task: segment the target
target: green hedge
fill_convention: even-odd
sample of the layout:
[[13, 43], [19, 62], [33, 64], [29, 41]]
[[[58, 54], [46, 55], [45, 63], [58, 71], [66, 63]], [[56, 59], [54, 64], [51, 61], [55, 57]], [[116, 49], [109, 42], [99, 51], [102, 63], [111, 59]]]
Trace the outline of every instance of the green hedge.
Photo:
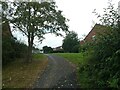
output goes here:
[[15, 58], [20, 58], [25, 57], [25, 54], [27, 50], [27, 46], [25, 44], [21, 43], [14, 38], [13, 37], [9, 38], [11, 37], [3, 37], [2, 40], [2, 62], [3, 66], [15, 60]]
[[109, 30], [109, 33], [104, 33], [106, 34], [99, 35], [96, 37], [96, 41], [93, 43], [92, 47], [93, 52], [92, 53], [88, 53], [92, 56], [86, 59], [90, 60], [89, 61], [88, 63], [84, 65], [80, 65], [79, 67], [80, 67], [79, 73], [82, 78], [80, 82], [81, 82], [81, 87], [98, 88], [120, 88], [120, 57], [120, 28], [111, 28], [113, 29]]

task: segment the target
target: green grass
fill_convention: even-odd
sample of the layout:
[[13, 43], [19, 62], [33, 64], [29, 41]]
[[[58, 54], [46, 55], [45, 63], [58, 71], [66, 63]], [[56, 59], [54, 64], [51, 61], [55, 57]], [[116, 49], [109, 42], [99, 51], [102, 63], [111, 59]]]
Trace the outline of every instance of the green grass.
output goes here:
[[5, 67], [2, 70], [2, 82], [3, 88], [31, 88], [34, 83], [39, 76], [41, 73], [42, 75], [42, 73], [46, 67], [48, 63], [47, 57], [42, 54], [35, 54], [33, 55], [33, 59], [32, 63], [29, 63], [27, 64], [23, 62], [25, 60], [23, 59], [18, 59], [13, 62], [9, 64]]
[[56, 53], [54, 54], [65, 58], [67, 59], [65, 60], [69, 60], [67, 61], [71, 62], [77, 66], [80, 64], [82, 64], [86, 63], [86, 58], [85, 60], [86, 56], [85, 58], [85, 53]]

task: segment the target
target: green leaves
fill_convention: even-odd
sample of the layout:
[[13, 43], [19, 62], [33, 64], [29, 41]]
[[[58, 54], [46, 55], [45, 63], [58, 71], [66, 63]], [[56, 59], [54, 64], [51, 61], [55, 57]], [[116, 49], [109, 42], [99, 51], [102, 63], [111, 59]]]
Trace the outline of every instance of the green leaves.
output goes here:
[[[105, 9], [103, 16], [99, 16], [101, 25], [102, 24], [105, 25], [106, 29], [106, 31], [104, 31], [104, 28], [100, 29], [101, 30], [99, 34], [95, 36], [97, 37], [96, 38], [92, 45], [88, 47], [94, 47], [92, 48], [94, 52], [92, 54], [88, 53], [91, 55], [91, 58], [88, 58], [89, 62], [80, 69], [80, 76], [82, 72], [82, 74], [86, 74], [87, 77], [85, 77], [90, 83], [89, 82], [89, 87], [96, 88], [94, 87], [101, 88], [120, 88], [120, 69], [119, 71], [120, 65], [120, 29], [119, 25], [120, 23], [117, 21], [119, 21], [118, 17], [119, 17], [117, 12], [113, 7], [111, 3], [109, 7]], [[84, 82], [85, 86], [87, 83], [88, 82]], [[97, 15], [99, 15], [98, 12]]]
[[77, 52], [75, 53], [79, 52], [79, 46], [80, 48], [78, 36], [77, 33], [76, 33], [72, 31], [73, 32], [71, 32], [68, 34], [67, 35], [63, 41], [63, 45], [62, 46], [65, 52]]
[[[26, 33], [28, 32], [28, 31], [32, 33], [36, 33], [34, 35], [38, 36], [36, 37], [42, 36], [47, 33], [53, 33], [57, 35], [61, 35], [61, 34], [57, 32], [61, 30], [64, 31], [68, 32], [66, 31], [68, 31], [68, 27], [65, 22], [67, 21], [65, 17], [63, 17], [61, 11], [57, 10], [56, 9], [55, 3], [51, 2], [53, 3], [43, 2], [42, 3], [36, 2], [20, 2], [16, 5], [17, 7], [16, 12], [14, 14], [14, 19], [12, 20], [12, 24], [13, 23], [17, 26], [21, 27], [22, 30], [23, 28]], [[20, 30], [20, 31], [24, 32], [21, 30]], [[26, 28], [26, 31], [25, 29]]]
[[[58, 35], [62, 36], [61, 31], [66, 32], [64, 33], [68, 32], [68, 26], [66, 25], [66, 21], [67, 21], [65, 17], [62, 14], [62, 12], [56, 9], [56, 6], [54, 2], [48, 3], [50, 2], [20, 2], [16, 1], [18, 2], [11, 2], [10, 4], [6, 3], [9, 5], [9, 9], [8, 7], [7, 10], [11, 10], [12, 14], [8, 16], [12, 18], [10, 21], [14, 26], [14, 27], [18, 28], [15, 30], [18, 30], [22, 32], [24, 36], [25, 35], [26, 35], [28, 39], [28, 45], [30, 49], [28, 54], [32, 53], [31, 49], [33, 45], [34, 38], [37, 37], [38, 37], [38, 38], [41, 43], [44, 38], [44, 35], [48, 33], [52, 33], [58, 36]], [[32, 55], [28, 55], [29, 58]]]
[[53, 51], [54, 50], [50, 47], [46, 46], [43, 47], [43, 52], [46, 53], [52, 53]]
[[111, 2], [109, 2], [109, 6], [106, 8], [104, 8], [104, 13], [105, 14], [101, 15], [94, 10], [93, 13], [95, 13], [95, 14], [98, 18], [100, 22], [99, 23], [103, 25], [110, 26], [112, 26], [113, 28], [114, 24], [115, 26], [118, 21], [118, 9], [115, 10], [114, 8], [114, 4], [111, 4]]

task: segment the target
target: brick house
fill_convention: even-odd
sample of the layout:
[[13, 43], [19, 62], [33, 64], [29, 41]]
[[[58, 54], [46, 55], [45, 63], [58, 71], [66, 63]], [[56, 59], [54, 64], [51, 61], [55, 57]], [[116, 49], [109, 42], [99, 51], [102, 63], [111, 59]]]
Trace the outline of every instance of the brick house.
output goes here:
[[85, 43], [86, 42], [90, 42], [94, 40], [96, 35], [100, 33], [104, 33], [102, 32], [106, 31], [107, 27], [99, 24], [95, 24], [95, 25], [85, 38], [81, 41], [80, 42], [81, 45]]
[[2, 37], [13, 37], [12, 33], [11, 32], [10, 26], [8, 22], [4, 22], [3, 24], [2, 22]]

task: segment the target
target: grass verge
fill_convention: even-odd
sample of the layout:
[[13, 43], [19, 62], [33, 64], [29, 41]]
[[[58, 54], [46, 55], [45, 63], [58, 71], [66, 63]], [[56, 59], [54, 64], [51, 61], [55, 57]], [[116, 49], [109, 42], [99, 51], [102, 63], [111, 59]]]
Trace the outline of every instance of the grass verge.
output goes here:
[[77, 66], [80, 64], [85, 64], [86, 62], [86, 58], [85, 60], [86, 56], [85, 58], [85, 53], [56, 53], [54, 54], [65, 58], [66, 58], [66, 60], [76, 65]]
[[31, 88], [34, 83], [35, 82], [38, 77], [39, 79], [40, 74], [42, 74], [42, 73], [46, 67], [48, 63], [47, 57], [42, 54], [35, 54], [33, 55], [33, 59], [32, 63], [27, 64], [23, 62], [23, 59], [19, 59], [11, 63], [5, 67], [3, 68], [2, 73], [2, 82], [3, 88]]

